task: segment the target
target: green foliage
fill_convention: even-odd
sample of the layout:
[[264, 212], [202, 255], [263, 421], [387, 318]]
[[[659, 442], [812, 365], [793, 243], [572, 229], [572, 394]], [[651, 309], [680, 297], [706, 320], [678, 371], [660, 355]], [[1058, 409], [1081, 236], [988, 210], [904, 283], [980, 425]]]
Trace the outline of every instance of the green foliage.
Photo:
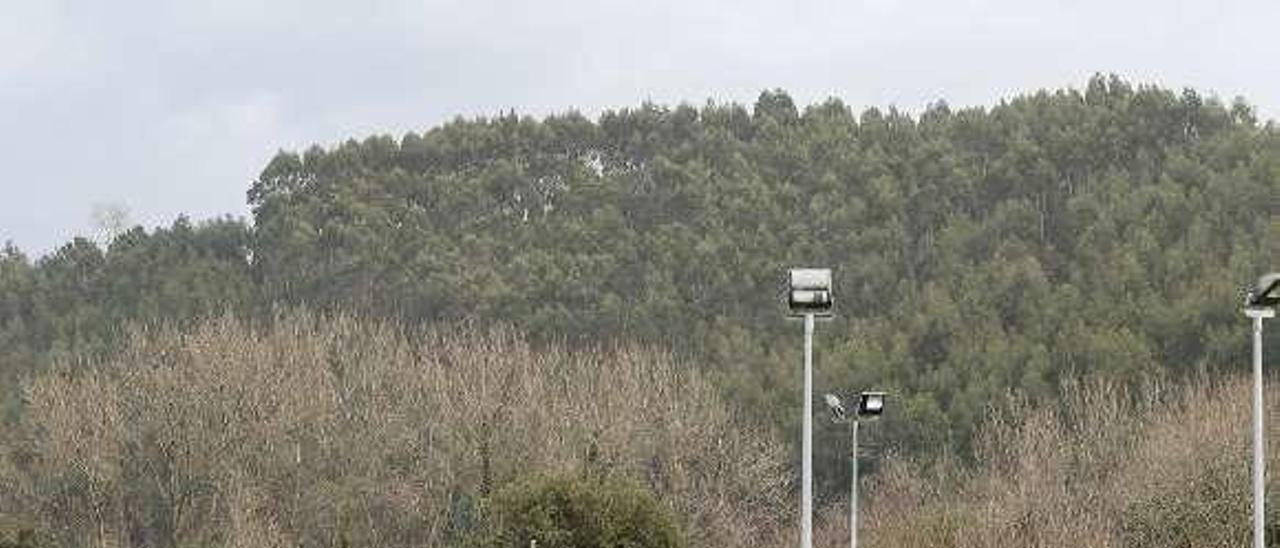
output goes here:
[[90, 240], [78, 238], [33, 263], [11, 245], [0, 252], [0, 382], [0, 409], [9, 420], [15, 419], [20, 409], [20, 379], [57, 361], [70, 362], [105, 356], [119, 349], [126, 324], [186, 323], [227, 311], [247, 311], [257, 291], [249, 267], [251, 231], [243, 222], [227, 219], [209, 221], [194, 226], [183, 216], [170, 226], [148, 232], [139, 227], [118, 235], [105, 249]]
[[636, 484], [622, 481], [551, 476], [516, 482], [499, 492], [489, 501], [485, 530], [468, 545], [478, 548], [498, 548], [536, 546], [542, 548], [678, 548], [686, 545], [679, 533], [675, 518], [650, 492]]

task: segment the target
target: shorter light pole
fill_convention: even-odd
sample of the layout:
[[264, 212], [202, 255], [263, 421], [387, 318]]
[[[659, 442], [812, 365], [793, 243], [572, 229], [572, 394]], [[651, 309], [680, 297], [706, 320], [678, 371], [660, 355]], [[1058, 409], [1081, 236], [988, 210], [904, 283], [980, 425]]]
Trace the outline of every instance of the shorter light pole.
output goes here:
[[885, 392], [863, 392], [859, 395], [857, 405], [852, 415], [848, 414], [839, 397], [832, 394], [826, 394], [824, 398], [825, 402], [832, 414], [833, 423], [850, 423], [851, 441], [851, 475], [849, 520], [850, 536], [850, 548], [857, 548], [858, 512], [858, 445], [859, 419], [865, 417], [872, 419], [880, 415], [884, 409]]

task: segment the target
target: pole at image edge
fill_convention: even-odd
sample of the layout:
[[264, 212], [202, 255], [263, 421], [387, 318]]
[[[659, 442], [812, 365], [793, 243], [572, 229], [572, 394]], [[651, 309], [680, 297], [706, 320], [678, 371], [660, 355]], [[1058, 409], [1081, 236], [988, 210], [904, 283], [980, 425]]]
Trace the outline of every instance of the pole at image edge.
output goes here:
[[812, 548], [812, 340], [814, 329], [814, 314], [805, 314], [804, 369], [803, 422], [802, 447], [802, 479], [801, 530], [801, 548]]
[[1265, 548], [1264, 514], [1265, 478], [1265, 464], [1264, 460], [1265, 444], [1263, 424], [1264, 402], [1263, 385], [1264, 381], [1262, 360], [1263, 348], [1263, 320], [1276, 316], [1276, 307], [1280, 305], [1280, 272], [1270, 272], [1259, 277], [1257, 282], [1247, 287], [1244, 302], [1244, 314], [1253, 320], [1253, 357], [1254, 375], [1253, 398], [1253, 502], [1254, 548]]
[[1265, 502], [1265, 487], [1264, 482], [1265, 474], [1263, 416], [1263, 371], [1262, 364], [1263, 322], [1264, 318], [1273, 316], [1275, 312], [1268, 310], [1252, 310], [1247, 313], [1253, 320], [1253, 369], [1254, 375], [1253, 398], [1253, 526], [1254, 548], [1265, 548], [1264, 516]]

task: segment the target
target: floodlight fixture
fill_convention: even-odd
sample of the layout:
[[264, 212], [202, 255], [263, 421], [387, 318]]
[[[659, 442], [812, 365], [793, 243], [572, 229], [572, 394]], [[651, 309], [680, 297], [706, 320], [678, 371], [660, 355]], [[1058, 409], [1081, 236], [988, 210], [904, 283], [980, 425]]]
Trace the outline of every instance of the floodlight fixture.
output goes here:
[[811, 315], [822, 317], [830, 317], [833, 313], [832, 270], [827, 268], [798, 268], [789, 270], [788, 283], [788, 305], [790, 316], [799, 317]]
[[873, 417], [880, 415], [883, 411], [885, 402], [885, 392], [874, 391], [872, 392], [862, 392], [859, 397], [858, 416]]
[[824, 394], [824, 401], [832, 414], [834, 422], [843, 422], [846, 417], [846, 411], [839, 397], [832, 394]]
[[1275, 307], [1280, 304], [1280, 273], [1272, 272], [1261, 276], [1255, 284], [1249, 288], [1246, 298], [1245, 306], [1251, 308]]

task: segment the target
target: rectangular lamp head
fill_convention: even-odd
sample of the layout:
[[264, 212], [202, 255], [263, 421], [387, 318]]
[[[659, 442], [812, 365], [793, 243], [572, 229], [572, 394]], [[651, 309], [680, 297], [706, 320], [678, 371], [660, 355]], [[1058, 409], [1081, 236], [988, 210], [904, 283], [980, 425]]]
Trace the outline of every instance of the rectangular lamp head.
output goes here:
[[791, 316], [801, 316], [809, 314], [820, 316], [831, 316], [833, 306], [832, 279], [831, 269], [801, 268], [789, 270], [788, 283], [788, 306]]
[[859, 416], [876, 416], [881, 414], [884, 408], [886, 392], [864, 392], [860, 394], [859, 403]]

